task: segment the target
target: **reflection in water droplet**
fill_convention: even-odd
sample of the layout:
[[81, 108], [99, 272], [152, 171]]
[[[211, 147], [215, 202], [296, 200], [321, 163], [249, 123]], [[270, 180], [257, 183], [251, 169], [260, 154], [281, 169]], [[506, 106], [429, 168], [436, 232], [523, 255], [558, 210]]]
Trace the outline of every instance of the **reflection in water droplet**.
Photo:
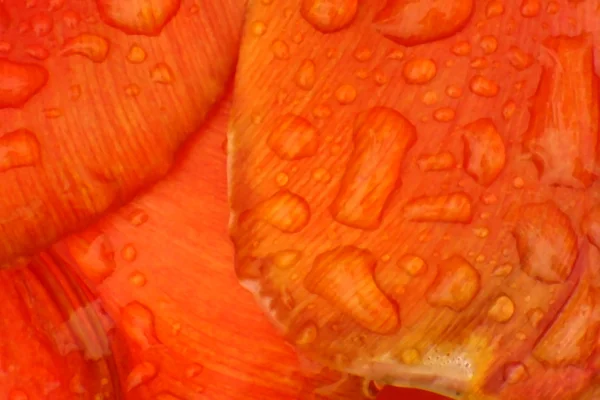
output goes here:
[[167, 64], [163, 63], [157, 63], [151, 71], [150, 75], [152, 80], [157, 83], [164, 84], [170, 84], [174, 82], [174, 75], [172, 70]]
[[356, 15], [358, 4], [358, 0], [302, 0], [300, 10], [302, 17], [316, 29], [324, 33], [330, 33], [338, 31], [350, 25], [354, 19]]
[[181, 5], [181, 0], [130, 1], [124, 2], [121, 0], [96, 0], [100, 16], [105, 23], [119, 29], [128, 34], [138, 34], [150, 36], [158, 35], [169, 21], [175, 16]]
[[83, 33], [73, 38], [66, 40], [62, 49], [62, 53], [64, 56], [79, 55], [83, 56], [94, 62], [99, 63], [105, 61], [107, 57], [109, 49], [109, 43], [107, 39], [97, 35], [87, 33]]

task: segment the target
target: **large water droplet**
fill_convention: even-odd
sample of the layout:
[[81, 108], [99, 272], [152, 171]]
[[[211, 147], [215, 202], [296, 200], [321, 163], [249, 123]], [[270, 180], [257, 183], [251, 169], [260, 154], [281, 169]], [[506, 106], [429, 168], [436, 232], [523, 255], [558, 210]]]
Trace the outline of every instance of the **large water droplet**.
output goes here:
[[33, 166], [40, 161], [41, 155], [40, 145], [37, 139], [33, 133], [25, 129], [21, 129], [16, 131], [6, 133], [0, 136], [0, 173], [14, 168]]
[[144, 350], [148, 349], [150, 346], [160, 343], [156, 335], [154, 321], [154, 315], [149, 309], [138, 302], [132, 302], [123, 307], [121, 314], [121, 320], [123, 328], [129, 338]]
[[267, 144], [274, 153], [282, 159], [287, 160], [296, 160], [313, 156], [315, 155], [318, 149], [317, 130], [307, 119], [291, 114], [286, 114], [277, 121], [275, 127], [267, 139]]
[[417, 163], [419, 167], [423, 172], [432, 171], [440, 171], [452, 169], [456, 166], [456, 162], [455, 158], [452, 153], [448, 152], [442, 152], [435, 154], [427, 154], [423, 155], [418, 158]]
[[504, 167], [506, 162], [506, 149], [503, 140], [491, 119], [481, 119], [467, 125], [463, 128], [464, 154], [464, 165], [466, 172], [478, 181], [482, 185], [488, 186], [496, 179]]
[[408, 202], [404, 207], [404, 217], [410, 220], [421, 222], [439, 222], [462, 223], [470, 223], [472, 216], [472, 205], [471, 199], [465, 192], [458, 192], [446, 195], [428, 196], [419, 197]]
[[502, 295], [496, 299], [488, 310], [488, 317], [497, 322], [502, 323], [506, 322], [510, 320], [514, 314], [515, 310], [515, 306], [512, 300], [506, 295]]
[[341, 30], [351, 24], [356, 15], [358, 4], [358, 0], [302, 0], [300, 11], [304, 19], [308, 22], [316, 29], [324, 33], [329, 33]]
[[124, 2], [121, 0], [96, 0], [101, 17], [104, 22], [129, 34], [137, 34], [151, 36], [158, 35], [169, 21], [176, 15], [181, 5], [181, 0], [131, 0]]
[[424, 84], [432, 80], [435, 76], [437, 72], [437, 68], [435, 63], [433, 60], [424, 58], [417, 58], [406, 62], [403, 68], [403, 75], [407, 83], [414, 84]]
[[17, 108], [22, 106], [48, 82], [48, 73], [46, 69], [40, 66], [32, 64], [28, 64], [16, 63], [0, 59], [0, 109], [5, 108]]
[[416, 129], [406, 118], [396, 111], [388, 108], [377, 107], [358, 115], [353, 136], [354, 149], [341, 182], [339, 191], [330, 208], [335, 220], [351, 227], [366, 229], [373, 229], [378, 227], [381, 221], [381, 217], [388, 198], [397, 185], [405, 155], [416, 140]]
[[63, 56], [80, 55], [85, 57], [96, 63], [99, 63], [105, 61], [107, 57], [109, 49], [109, 44], [108, 40], [95, 34], [84, 33], [66, 40], [62, 49]]
[[410, 46], [438, 40], [452, 36], [464, 28], [471, 18], [474, 7], [474, 0], [447, 0], [443, 1], [433, 0], [408, 1], [403, 0], [388, 0], [385, 7], [377, 14], [374, 20], [375, 27], [380, 33], [402, 45]]

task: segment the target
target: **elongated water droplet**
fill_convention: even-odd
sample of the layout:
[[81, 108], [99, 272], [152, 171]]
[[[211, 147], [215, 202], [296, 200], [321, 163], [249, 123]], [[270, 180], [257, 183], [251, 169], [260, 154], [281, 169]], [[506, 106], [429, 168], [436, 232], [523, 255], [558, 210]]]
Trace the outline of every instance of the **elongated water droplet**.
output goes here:
[[480, 75], [476, 75], [471, 79], [470, 84], [470, 90], [475, 94], [484, 97], [495, 97], [498, 93], [500, 89], [498, 84], [491, 80]]
[[310, 90], [313, 88], [316, 81], [316, 66], [313, 60], [308, 59], [303, 61], [295, 76], [295, 81], [298, 86], [302, 89], [306, 90]]
[[414, 84], [424, 84], [432, 80], [435, 76], [437, 72], [437, 68], [435, 62], [430, 59], [421, 58], [417, 58], [406, 62], [403, 68], [403, 75], [407, 83]]
[[83, 33], [73, 38], [66, 40], [62, 49], [63, 56], [80, 55], [85, 57], [96, 63], [100, 63], [106, 60], [109, 50], [109, 43], [107, 39], [97, 35], [87, 33]]
[[125, 2], [118, 0], [96, 0], [99, 12], [102, 19], [105, 23], [119, 29], [125, 33], [152, 36], [158, 35], [169, 21], [175, 16], [181, 5], [181, 0], [133, 0]]

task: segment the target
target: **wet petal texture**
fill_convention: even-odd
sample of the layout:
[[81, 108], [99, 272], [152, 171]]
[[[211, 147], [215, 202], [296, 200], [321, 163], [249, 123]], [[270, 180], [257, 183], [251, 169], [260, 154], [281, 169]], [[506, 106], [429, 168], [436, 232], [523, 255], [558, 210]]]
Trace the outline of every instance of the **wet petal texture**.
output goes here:
[[141, 189], [164, 175], [172, 164], [173, 154], [187, 136], [199, 128], [213, 104], [223, 93], [227, 81], [233, 71], [244, 4], [235, 0], [219, 4], [209, 1], [156, 0], [114, 1], [110, 0], [60, 1], [28, 1], [6, 0], [0, 7], [0, 164], [0, 265], [17, 256], [30, 254], [66, 234], [82, 227], [107, 209], [121, 205]]
[[[592, 380], [600, 366], [596, 337], [599, 245], [598, 120], [598, 61], [595, 49], [598, 10], [588, 2], [435, 1], [385, 0], [358, 2], [355, 15], [326, 33], [291, 0], [250, 3], [242, 42], [228, 143], [231, 220], [230, 230], [236, 249], [236, 272], [244, 287], [253, 292], [274, 323], [307, 355], [333, 368], [398, 385], [420, 386], [446, 395], [507, 400], [530, 398], [573, 400], [594, 394]], [[265, 215], [287, 223], [293, 230], [250, 215]], [[278, 127], [291, 114], [297, 122], [294, 129]], [[319, 2], [345, 11], [348, 2]], [[275, 204], [283, 190], [296, 196]], [[272, 132], [283, 138], [273, 147]]]

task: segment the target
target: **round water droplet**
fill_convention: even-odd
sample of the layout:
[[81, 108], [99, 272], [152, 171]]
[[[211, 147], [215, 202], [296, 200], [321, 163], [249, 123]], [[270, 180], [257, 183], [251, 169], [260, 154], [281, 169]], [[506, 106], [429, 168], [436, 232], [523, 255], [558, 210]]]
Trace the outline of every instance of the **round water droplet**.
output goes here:
[[355, 18], [358, 6], [358, 0], [302, 0], [300, 10], [302, 17], [316, 29], [324, 33], [330, 33], [338, 31], [346, 27], [352, 23]]
[[470, 84], [470, 90], [475, 94], [484, 97], [494, 97], [498, 94], [500, 89], [498, 84], [491, 80], [480, 75], [476, 75], [471, 79]]
[[296, 160], [309, 157], [315, 155], [318, 149], [317, 129], [307, 120], [299, 116], [291, 114], [287, 114], [280, 119], [267, 139], [267, 143], [271, 150], [282, 159], [287, 160]]
[[433, 116], [436, 121], [441, 122], [449, 122], [455, 119], [455, 113], [454, 109], [448, 107], [444, 107], [439, 109], [434, 112]]
[[331, 177], [331, 175], [327, 169], [323, 168], [318, 168], [313, 171], [312, 176], [315, 181], [325, 183], [330, 181]]
[[433, 60], [424, 58], [417, 58], [409, 61], [404, 65], [403, 70], [403, 75], [407, 83], [414, 84], [423, 84], [427, 83], [432, 80], [435, 76], [437, 72], [437, 68], [435, 63]]
[[127, 377], [125, 384], [127, 393], [128, 392], [142, 384], [145, 384], [157, 376], [157, 370], [155, 365], [149, 362], [144, 362], [135, 366], [131, 371]]
[[501, 0], [493, 0], [489, 1], [486, 7], [486, 14], [487, 18], [491, 18], [502, 15], [504, 12], [504, 6]]
[[136, 97], [140, 94], [141, 90], [139, 86], [135, 84], [130, 84], [125, 87], [125, 91], [126, 95], [132, 97]]
[[109, 43], [107, 39], [97, 35], [87, 33], [83, 33], [73, 38], [66, 40], [62, 48], [62, 53], [64, 56], [79, 55], [83, 56], [94, 62], [99, 63], [106, 60], [109, 50]]
[[154, 82], [162, 84], [171, 84], [175, 81], [174, 76], [172, 69], [165, 63], [157, 63], [152, 69], [150, 73], [150, 77]]
[[482, 37], [479, 44], [485, 54], [491, 54], [495, 52], [497, 50], [498, 46], [498, 42], [495, 36], [488, 35]]
[[298, 345], [307, 345], [313, 343], [316, 339], [318, 335], [318, 330], [317, 326], [313, 323], [308, 323], [300, 329], [297, 333], [294, 341]]
[[452, 47], [452, 51], [455, 55], [462, 56], [466, 56], [470, 54], [471, 52], [471, 45], [469, 42], [465, 41], [461, 41], [457, 43]]
[[307, 59], [303, 61], [295, 75], [295, 81], [298, 87], [305, 90], [310, 90], [313, 88], [316, 81], [316, 66], [313, 60]]
[[136, 64], [142, 63], [146, 58], [146, 52], [139, 46], [134, 44], [130, 48], [127, 58], [129, 62]]
[[538, 15], [541, 9], [541, 4], [540, 0], [523, 0], [521, 4], [520, 10], [523, 17], [529, 18], [534, 17]]
[[454, 98], [458, 98], [462, 96], [462, 90], [459, 86], [453, 85], [451, 85], [447, 87], [445, 92], [448, 97]]
[[282, 172], [281, 172], [276, 175], [275, 180], [276, 184], [280, 187], [286, 186], [289, 180], [289, 176], [286, 173]]
[[281, 60], [288, 60], [290, 57], [290, 51], [289, 47], [286, 42], [285, 42], [281, 40], [275, 40], [272, 44], [271, 49], [275, 58]]
[[509, 321], [512, 317], [515, 310], [515, 306], [512, 300], [507, 296], [503, 295], [503, 296], [498, 297], [488, 311], [488, 316], [493, 320], [497, 322], [502, 323]]
[[343, 105], [350, 104], [355, 101], [357, 96], [357, 92], [355, 87], [349, 84], [342, 84], [335, 92], [335, 96], [338, 102]]
[[267, 29], [267, 25], [262, 21], [253, 21], [250, 28], [254, 35], [259, 37], [264, 35], [265, 34]]
[[137, 252], [135, 248], [132, 244], [127, 244], [122, 248], [121, 253], [122, 258], [126, 261], [131, 262], [135, 260], [137, 256]]
[[137, 287], [144, 287], [147, 281], [145, 275], [138, 271], [134, 271], [129, 277], [129, 282], [133, 285]]
[[414, 349], [406, 349], [402, 351], [401, 355], [401, 359], [404, 364], [411, 365], [419, 364], [421, 361], [421, 356], [418, 350]]
[[424, 104], [429, 105], [433, 105], [438, 103], [439, 99], [438, 93], [435, 91], [428, 91], [423, 94], [421, 99]]
[[96, 0], [100, 16], [105, 23], [114, 27], [126, 33], [153, 36], [160, 34], [165, 25], [175, 16], [181, 5], [181, 0], [169, 0], [135, 1], [124, 2], [121, 0]]

